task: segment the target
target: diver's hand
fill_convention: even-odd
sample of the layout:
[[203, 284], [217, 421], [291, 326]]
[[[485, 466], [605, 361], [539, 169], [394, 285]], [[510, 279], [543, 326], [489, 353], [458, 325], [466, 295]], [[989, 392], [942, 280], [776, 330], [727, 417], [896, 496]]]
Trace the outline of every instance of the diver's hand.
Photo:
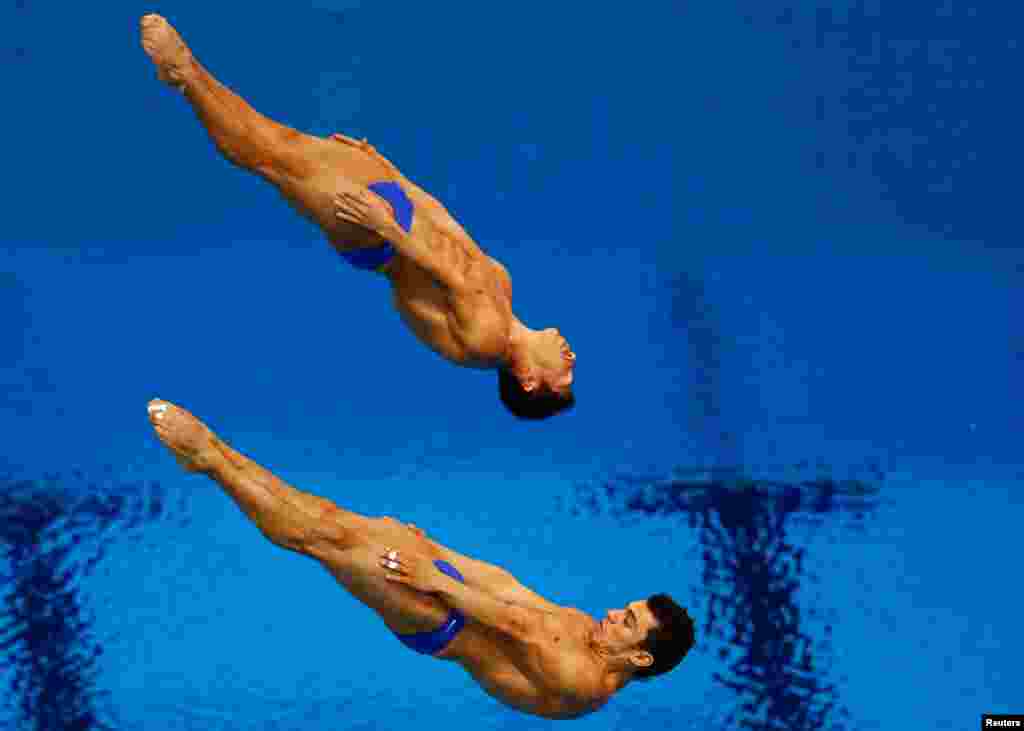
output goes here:
[[338, 220], [358, 225], [388, 238], [396, 224], [389, 205], [365, 187], [343, 178], [337, 181], [333, 198], [334, 213]]
[[427, 593], [433, 593], [437, 591], [444, 576], [436, 567], [433, 562], [421, 554], [415, 553], [400, 552], [396, 550], [387, 549], [381, 554], [380, 562], [387, 580], [407, 585], [414, 589]]

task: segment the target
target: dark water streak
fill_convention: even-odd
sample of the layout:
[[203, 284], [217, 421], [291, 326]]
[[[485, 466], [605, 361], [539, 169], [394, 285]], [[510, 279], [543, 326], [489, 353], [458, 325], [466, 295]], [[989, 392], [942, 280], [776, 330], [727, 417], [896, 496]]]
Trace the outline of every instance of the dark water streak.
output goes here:
[[[703, 565], [701, 586], [693, 590], [693, 605], [704, 610], [703, 624], [698, 633], [698, 650], [712, 652], [728, 667], [724, 673], [715, 672], [714, 680], [736, 697], [734, 707], [717, 710], [713, 728], [761, 731], [840, 731], [857, 728], [848, 709], [841, 705], [837, 684], [829, 679], [831, 667], [831, 632], [837, 613], [801, 608], [796, 599], [806, 581], [818, 582], [807, 570], [808, 549], [789, 535], [796, 526], [812, 530], [841, 524], [841, 530], [860, 533], [879, 505], [877, 482], [884, 476], [873, 467], [869, 479], [836, 480], [830, 477], [798, 481], [753, 479], [737, 469], [679, 471], [667, 479], [626, 474], [576, 488], [569, 512], [577, 517], [584, 514], [649, 517], [681, 516], [697, 534]], [[823, 640], [817, 642], [808, 630], [814, 623]]]
[[[87, 580], [117, 540], [140, 541], [144, 527], [168, 515], [167, 495], [158, 483], [119, 482], [108, 467], [105, 474], [93, 479], [80, 471], [34, 479], [17, 478], [13, 473], [0, 474], [0, 551], [6, 570], [0, 574], [0, 587], [4, 592], [0, 612], [0, 655], [3, 668], [11, 673], [10, 689], [0, 701], [0, 728], [9, 731], [76, 731], [114, 729], [105, 710], [110, 695], [97, 687], [98, 660], [103, 653], [103, 644], [93, 631], [94, 620], [85, 611]], [[172, 511], [178, 515], [186, 514], [183, 509]]]

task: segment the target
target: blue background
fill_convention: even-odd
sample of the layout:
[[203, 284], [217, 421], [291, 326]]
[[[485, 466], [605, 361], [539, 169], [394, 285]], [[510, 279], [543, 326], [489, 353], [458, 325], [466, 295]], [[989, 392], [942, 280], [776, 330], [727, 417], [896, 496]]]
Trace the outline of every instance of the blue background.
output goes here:
[[[147, 426], [145, 402], [159, 396], [188, 407], [231, 443], [292, 483], [357, 511], [411, 520], [454, 549], [503, 565], [544, 596], [597, 614], [660, 590], [701, 605], [700, 538], [682, 514], [571, 512], [572, 496], [615, 475], [667, 475], [674, 469], [730, 467], [755, 480], [860, 475], [877, 494], [879, 508], [852, 533], [838, 510], [820, 529], [791, 534], [816, 577], [792, 601], [832, 612], [824, 654], [839, 705], [817, 721], [765, 720], [760, 728], [897, 728], [904, 722], [968, 729], [982, 712], [1012, 712], [1021, 706], [1018, 572], [1021, 460], [1022, 256], [1016, 187], [1020, 162], [1019, 19], [1010, 5], [933, 2], [782, 3], [486, 4], [236, 3], [64, 4], [19, 0], [0, 9], [6, 182], [0, 288], [0, 431], [12, 475], [104, 473], [109, 483], [158, 482], [176, 522], [158, 520], [134, 539], [104, 533], [105, 555], [79, 590], [94, 641], [104, 646], [93, 680], [112, 728], [537, 728], [550, 723], [518, 715], [483, 695], [457, 667], [412, 655], [315, 565], [272, 548], [212, 483], [182, 474]], [[221, 160], [185, 101], [160, 84], [137, 39], [140, 15], [164, 13], [211, 72], [268, 116], [309, 133], [363, 135], [448, 208], [513, 275], [516, 313], [531, 327], [558, 326], [578, 354], [576, 410], [541, 424], [515, 423], [498, 404], [494, 374], [454, 368], [416, 343], [390, 308], [385, 281], [346, 268], [313, 227], [293, 214], [270, 186]], [[625, 692], [581, 727], [730, 728], [722, 709], [738, 707], [714, 633], [703, 633], [697, 650], [670, 676]], [[89, 478], [65, 477], [70, 496], [98, 489]]]

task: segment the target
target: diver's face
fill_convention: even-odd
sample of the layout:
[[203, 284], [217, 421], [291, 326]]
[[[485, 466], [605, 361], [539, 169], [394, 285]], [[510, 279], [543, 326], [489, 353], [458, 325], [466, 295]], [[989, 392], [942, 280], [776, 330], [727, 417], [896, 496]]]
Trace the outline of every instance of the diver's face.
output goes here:
[[544, 388], [558, 395], [567, 396], [571, 393], [571, 388], [573, 381], [576, 356], [572, 351], [567, 341], [556, 328], [548, 328], [540, 332], [536, 354], [536, 360], [541, 372], [540, 377]]
[[644, 600], [638, 600], [630, 603], [622, 609], [609, 610], [599, 624], [599, 635], [605, 645], [614, 651], [627, 651], [635, 649], [646, 639], [648, 633], [657, 623]]

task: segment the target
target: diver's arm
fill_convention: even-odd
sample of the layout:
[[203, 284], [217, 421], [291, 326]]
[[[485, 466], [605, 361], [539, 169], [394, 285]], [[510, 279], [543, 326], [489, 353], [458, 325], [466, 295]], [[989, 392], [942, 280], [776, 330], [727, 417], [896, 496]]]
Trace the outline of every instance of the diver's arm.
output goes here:
[[338, 181], [334, 199], [335, 216], [340, 220], [361, 226], [379, 235], [393, 244], [396, 249], [424, 269], [439, 283], [448, 288], [459, 288], [462, 283], [460, 250], [454, 236], [449, 231], [430, 223], [414, 227], [415, 234], [407, 233], [394, 218], [389, 206], [379, 197], [366, 188], [344, 179]]
[[446, 561], [454, 566], [463, 576], [467, 585], [485, 592], [498, 599], [505, 602], [550, 613], [559, 611], [561, 607], [536, 593], [525, 586], [509, 571], [496, 565], [477, 559], [471, 558], [431, 539], [424, 531], [413, 524], [407, 524], [409, 528], [426, 541]]
[[411, 552], [383, 549], [380, 555], [380, 563], [386, 579], [438, 597], [447, 605], [482, 624], [521, 640], [527, 640], [537, 635], [545, 615], [537, 610], [515, 605], [501, 600], [484, 591], [469, 586], [441, 571], [437, 565], [428, 555], [415, 551]]
[[440, 284], [449, 289], [460, 289], [463, 282], [462, 268], [459, 264], [463, 257], [454, 238], [444, 231], [434, 226], [422, 226], [416, 235], [404, 230], [392, 217], [387, 224], [374, 231], [392, 243], [397, 250], [423, 268]]
[[440, 574], [443, 578], [433, 580], [434, 594], [450, 607], [512, 639], [507, 648], [516, 659], [515, 666], [535, 687], [548, 693], [570, 697], [572, 688], [580, 682], [576, 679], [568, 680], [556, 670], [566, 666], [562, 657], [565, 646], [559, 644], [560, 632], [552, 633], [550, 626], [545, 623], [547, 613], [501, 601], [486, 593], [467, 586], [445, 574]]
[[536, 636], [541, 620], [540, 613], [535, 610], [502, 601], [485, 592], [470, 587], [442, 573], [440, 578], [435, 579], [434, 593], [450, 607], [458, 610], [480, 623], [520, 640], [527, 641]]

